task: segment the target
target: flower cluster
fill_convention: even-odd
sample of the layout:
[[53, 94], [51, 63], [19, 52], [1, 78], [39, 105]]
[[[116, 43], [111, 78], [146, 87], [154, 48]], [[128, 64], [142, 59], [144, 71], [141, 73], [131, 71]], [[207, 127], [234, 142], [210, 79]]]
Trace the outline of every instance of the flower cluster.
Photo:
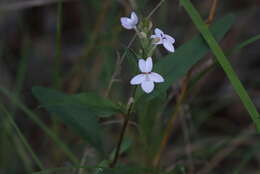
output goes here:
[[[139, 74], [133, 77], [130, 82], [131, 85], [140, 85], [144, 92], [148, 93], [152, 92], [155, 86], [154, 83], [161, 83], [165, 81], [163, 77], [159, 74], [152, 71], [153, 66], [153, 62], [151, 57], [149, 57], [145, 60], [143, 59], [139, 59], [138, 64], [141, 74]], [[155, 33], [148, 38], [151, 40], [151, 44], [155, 47], [158, 45], [163, 45], [163, 46], [166, 50], [170, 52], [174, 52], [175, 50], [174, 46], [172, 45], [175, 43], [175, 39], [169, 35], [165, 33], [158, 28], [155, 28], [154, 32]], [[147, 36], [147, 31], [146, 33], [142, 31], [142, 28], [138, 28], [137, 25], [139, 21], [138, 17], [135, 12], [132, 12], [130, 17], [121, 17], [120, 22], [121, 20], [121, 24], [125, 29], [129, 30], [134, 29], [140, 36], [144, 36], [143, 35]]]

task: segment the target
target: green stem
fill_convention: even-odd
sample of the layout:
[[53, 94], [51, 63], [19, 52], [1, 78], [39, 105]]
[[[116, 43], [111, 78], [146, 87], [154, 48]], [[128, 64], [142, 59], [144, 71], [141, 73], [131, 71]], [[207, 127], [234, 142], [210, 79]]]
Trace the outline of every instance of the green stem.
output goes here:
[[[115, 166], [117, 163], [119, 156], [119, 152], [120, 154], [121, 147], [125, 133], [126, 133], [126, 129], [131, 116], [131, 113], [134, 105], [134, 101], [133, 101], [129, 101], [131, 102], [128, 108], [127, 112], [123, 125], [122, 130], [121, 130], [118, 142], [116, 149], [115, 155], [113, 160], [111, 164], [110, 165], [111, 168], [115, 167]], [[136, 92], [136, 88], [137, 88], [135, 85], [134, 90], [132, 97], [129, 99], [131, 100], [131, 98], [133, 99], [134, 99]]]
[[18, 99], [7, 90], [3, 88], [0, 87], [0, 92], [2, 93], [11, 99], [12, 104], [13, 103], [19, 108], [27, 115], [29, 116], [31, 120], [35, 122], [52, 140], [64, 151], [69, 158], [75, 165], [79, 164], [79, 162], [77, 158], [69, 149], [59, 138], [56, 134], [55, 134], [39, 119], [37, 115], [36, 115], [19, 101]]
[[62, 30], [62, 14], [63, 10], [62, 5], [63, 5], [62, 0], [59, 0], [58, 5], [57, 20], [56, 41], [56, 45], [54, 61], [53, 70], [53, 85], [57, 90], [60, 86], [60, 81], [61, 57], [61, 50], [62, 36], [61, 38]]
[[28, 51], [31, 44], [29, 39], [27, 37], [23, 42], [22, 53], [22, 57], [20, 62], [19, 65], [18, 71], [16, 75], [16, 83], [15, 94], [19, 96], [20, 93], [23, 87], [26, 76], [28, 63]]
[[193, 22], [196, 26], [211, 49], [214, 55], [216, 56], [217, 60], [226, 74], [232, 85], [242, 101], [245, 107], [249, 113], [256, 126], [257, 131], [260, 132], [260, 117], [258, 112], [254, 104], [239, 79], [228, 60], [225, 55], [223, 51], [209, 30], [208, 27], [203, 21], [197, 10], [194, 7], [190, 1], [191, 0], [180, 0], [181, 5], [183, 6], [191, 18]]
[[257, 35], [256, 35], [245, 41], [236, 46], [231, 52], [230, 54], [232, 54], [236, 52], [250, 44], [255, 42], [256, 41], [260, 39], [260, 34], [259, 34]]
[[18, 136], [24, 145], [32, 156], [33, 159], [38, 166], [41, 170], [45, 170], [44, 169], [43, 165], [35, 153], [32, 149], [24, 136], [14, 121], [12, 117], [8, 111], [7, 110], [1, 102], [0, 104], [0, 108], [5, 114], [10, 123], [10, 125], [12, 125], [16, 131], [18, 135]]

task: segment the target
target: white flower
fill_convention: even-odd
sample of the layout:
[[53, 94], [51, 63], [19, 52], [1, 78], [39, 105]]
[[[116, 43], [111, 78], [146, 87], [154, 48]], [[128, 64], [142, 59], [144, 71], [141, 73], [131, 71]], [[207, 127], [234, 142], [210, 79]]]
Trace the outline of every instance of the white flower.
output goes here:
[[175, 39], [169, 35], [163, 33], [160, 29], [157, 28], [154, 31], [155, 33], [156, 34], [151, 36], [152, 39], [156, 39], [159, 40], [155, 43], [153, 44], [160, 45], [158, 44], [163, 44], [163, 45], [165, 48], [166, 49], [170, 52], [174, 52], [175, 50], [173, 44], [175, 43]]
[[138, 22], [138, 18], [135, 12], [133, 12], [132, 11], [131, 16], [130, 18], [126, 17], [122, 17], [120, 18], [121, 24], [123, 27], [129, 30], [131, 29], [135, 29]]
[[154, 72], [151, 72], [153, 67], [152, 57], [148, 57], [146, 60], [146, 61], [143, 59], [139, 59], [138, 66], [139, 64], [139, 68], [142, 73], [135, 76], [131, 79], [130, 84], [133, 85], [137, 85], [141, 84], [141, 88], [142, 88], [144, 92], [149, 93], [153, 91], [154, 87], [154, 83], [160, 83], [164, 82], [164, 78], [159, 74]]

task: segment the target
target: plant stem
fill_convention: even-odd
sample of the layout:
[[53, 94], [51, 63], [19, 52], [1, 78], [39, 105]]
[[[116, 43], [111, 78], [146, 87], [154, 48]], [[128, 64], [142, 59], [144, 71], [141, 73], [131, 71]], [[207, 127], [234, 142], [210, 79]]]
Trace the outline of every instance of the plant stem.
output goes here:
[[176, 108], [173, 114], [172, 115], [170, 120], [169, 120], [163, 135], [163, 138], [160, 145], [159, 150], [155, 156], [153, 163], [154, 168], [155, 167], [158, 167], [161, 157], [163, 151], [169, 139], [172, 132], [174, 126], [173, 125], [175, 122], [177, 118], [177, 116], [181, 108], [181, 104], [182, 104], [186, 96], [186, 92], [188, 88], [187, 89], [188, 84], [188, 80], [190, 79], [191, 74], [191, 70], [190, 70], [187, 75], [183, 81], [183, 82], [180, 94], [177, 99]]
[[67, 145], [63, 143], [61, 139], [50, 129], [42, 122], [36, 114], [29, 109], [14, 95], [7, 90], [8, 89], [2, 88], [0, 86], [0, 93], [1, 93], [9, 98], [13, 104], [15, 104], [17, 108], [21, 109], [29, 118], [43, 130], [45, 134], [49, 136], [64, 152], [75, 165], [78, 165], [79, 163], [79, 162], [76, 156], [72, 153]]
[[3, 105], [4, 104], [0, 103], [0, 109], [4, 112], [7, 117], [8, 121], [9, 121], [10, 125], [12, 125], [16, 131], [18, 135], [18, 136], [22, 142], [23, 144], [27, 149], [32, 156], [33, 159], [37, 165], [41, 170], [44, 170], [43, 164], [41, 162], [30, 146], [26, 139], [14, 121], [10, 114], [7, 110]]
[[232, 85], [235, 91], [240, 98], [242, 102], [252, 119], [256, 126], [257, 131], [260, 132], [260, 116], [254, 104], [243, 85], [239, 79], [236, 73], [232, 67], [232, 66], [226, 57], [226, 56], [216, 40], [209, 30], [208, 27], [203, 21], [199, 13], [194, 7], [190, 0], [180, 0], [181, 3], [184, 8], [189, 15], [199, 31], [216, 57], [217, 60], [226, 74]]
[[135, 85], [134, 90], [132, 97], [130, 97], [129, 102], [130, 100], [129, 108], [128, 106], [127, 114], [126, 114], [122, 129], [121, 130], [118, 142], [116, 148], [116, 150], [114, 158], [110, 165], [111, 168], [115, 167], [116, 164], [118, 160], [121, 147], [123, 140], [126, 130], [128, 123], [130, 119], [131, 113], [134, 103], [134, 101], [131, 101], [134, 97], [136, 93], [136, 88], [137, 88]]
[[[132, 38], [127, 45], [127, 49], [124, 52], [120, 60], [118, 65], [116, 66], [121, 66], [121, 65], [125, 59], [127, 55], [128, 49], [130, 49], [130, 48], [134, 42], [137, 37], [137, 34], [135, 34]], [[114, 78], [115, 79], [117, 74], [120, 74], [120, 71], [115, 70], [110, 81], [109, 82], [108, 88], [105, 94], [105, 96], [109, 96], [109, 94], [113, 85], [114, 81], [115, 82]], [[157, 11], [164, 2], [166, 0], [161, 0], [152, 10], [147, 16], [146, 18], [149, 19], [151, 18], [153, 14]], [[148, 52], [148, 56], [146, 57], [150, 56]]]
[[60, 78], [61, 60], [61, 44], [62, 40], [61, 38], [62, 22], [62, 18], [63, 4], [62, 0], [59, 0], [58, 5], [57, 17], [56, 32], [56, 45], [54, 61], [53, 68], [53, 85], [57, 90], [60, 86]]
[[[178, 114], [181, 109], [181, 106], [187, 95], [188, 89], [188, 84], [191, 78], [193, 68], [191, 68], [185, 77], [181, 86], [181, 91], [177, 98], [176, 109], [166, 127], [165, 132], [164, 132], [162, 141], [160, 145], [159, 150], [156, 155], [153, 162], [153, 166], [156, 167], [158, 166], [161, 158], [162, 153], [169, 139], [172, 132], [174, 126], [173, 125], [175, 122], [177, 118]], [[218, 0], [214, 0], [211, 7], [209, 14], [209, 15], [206, 21], [208, 25], [210, 25], [214, 19]], [[192, 170], [191, 171], [192, 173]]]
[[126, 131], [127, 126], [130, 119], [130, 111], [133, 105], [133, 102], [130, 106], [128, 114], [127, 114], [125, 119], [123, 125], [120, 135], [119, 140], [117, 145], [116, 150], [115, 156], [111, 164], [110, 165], [111, 168], [115, 167], [116, 164], [119, 156], [120, 148], [121, 150], [121, 145], [123, 141], [124, 136]]
[[218, 0], [213, 0], [210, 11], [208, 18], [206, 21], [207, 24], [211, 24], [215, 16], [216, 12], [217, 4], [218, 4]]

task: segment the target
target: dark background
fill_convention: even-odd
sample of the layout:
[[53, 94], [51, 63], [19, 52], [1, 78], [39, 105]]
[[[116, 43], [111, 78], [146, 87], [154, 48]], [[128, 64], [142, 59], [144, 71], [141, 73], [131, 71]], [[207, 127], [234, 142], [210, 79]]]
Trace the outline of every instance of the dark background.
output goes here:
[[[0, 87], [10, 90], [29, 108], [39, 114], [41, 119], [49, 127], [53, 126], [47, 112], [39, 108], [39, 104], [32, 95], [31, 90], [33, 86], [42, 86], [58, 88], [64, 92], [72, 94], [87, 91], [96, 91], [103, 96], [115, 67], [116, 51], [122, 52], [134, 33], [133, 31], [125, 31], [120, 25], [120, 17], [129, 15], [134, 7], [138, 14], [145, 16], [156, 6], [159, 0], [128, 0], [67, 0], [62, 3], [62, 20], [58, 20], [58, 0], [0, 0]], [[166, 150], [163, 166], [170, 168], [174, 164], [188, 166], [186, 155], [185, 144], [189, 143], [192, 147], [193, 161], [197, 172], [211, 164], [217, 164], [209, 173], [235, 173], [241, 165], [241, 173], [253, 174], [260, 172], [260, 147], [259, 136], [253, 135], [252, 122], [249, 115], [220, 67], [217, 65], [197, 83], [185, 102], [190, 114], [185, 118], [189, 133], [188, 142], [185, 138], [185, 127], [179, 119], [174, 132], [172, 141], [174, 148], [170, 145]], [[223, 50], [227, 53], [236, 45], [258, 34], [260, 30], [260, 0], [227, 0], [218, 2], [214, 20], [233, 12], [236, 16], [236, 20], [232, 28], [221, 43]], [[6, 96], [0, 95], [0, 101], [5, 103], [13, 114], [15, 121], [46, 168], [65, 166], [70, 164], [56, 145], [22, 112], [12, 104]], [[152, 17], [154, 27], [158, 26], [176, 39], [175, 47], [177, 48], [198, 33], [192, 22], [177, 0], [166, 0], [160, 8]], [[38, 169], [22, 146], [14, 132], [7, 129], [4, 117], [0, 117], [0, 173], [6, 174], [19, 173], [27, 173], [29, 169]], [[229, 57], [234, 68], [256, 105], [260, 110], [260, 41], [256, 41]], [[121, 81], [114, 86], [111, 95], [113, 99], [125, 101], [130, 87], [128, 83], [130, 77], [127, 73], [129, 66], [123, 65], [123, 73], [120, 77]], [[62, 130], [59, 134], [80, 159], [85, 144], [72, 132], [60, 124]], [[202, 17], [206, 20], [210, 11], [212, 0], [192, 0]], [[212, 54], [208, 54], [193, 70], [194, 74], [201, 71], [211, 63]], [[57, 35], [57, 22], [61, 22], [61, 40]], [[179, 91], [180, 83], [172, 85], [174, 90]], [[162, 56], [168, 53], [160, 49]], [[119, 131], [115, 131], [113, 136], [117, 136]], [[250, 134], [244, 137], [244, 133]], [[175, 102], [173, 97], [172, 105]]]

